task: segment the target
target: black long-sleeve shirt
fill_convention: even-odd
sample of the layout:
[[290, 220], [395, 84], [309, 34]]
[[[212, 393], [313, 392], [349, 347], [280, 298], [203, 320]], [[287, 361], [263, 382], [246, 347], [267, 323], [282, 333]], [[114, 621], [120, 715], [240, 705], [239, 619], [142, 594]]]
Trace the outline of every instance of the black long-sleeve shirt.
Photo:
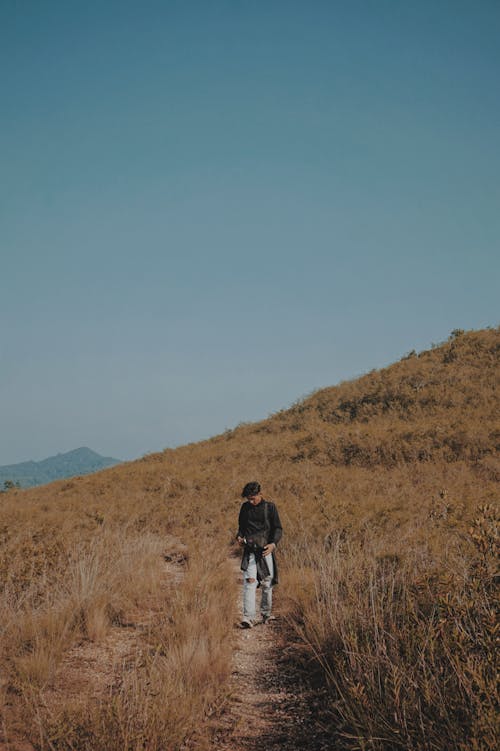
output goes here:
[[[265, 534], [266, 538], [266, 543], [272, 543], [277, 544], [280, 540], [282, 536], [282, 527], [277, 508], [274, 503], [263, 499], [258, 505], [254, 505], [247, 501], [243, 503], [240, 510], [238, 523], [239, 527], [238, 536], [247, 538], [247, 539], [259, 534]], [[267, 526], [266, 523], [266, 515], [267, 517]]]
[[[276, 505], [272, 502], [263, 499], [259, 504], [254, 505], [247, 501], [243, 503], [240, 509], [238, 524], [238, 536], [249, 540], [254, 538], [263, 548], [265, 544], [272, 543], [277, 544], [281, 539], [283, 530]], [[269, 574], [264, 556], [256, 555], [259, 581]], [[248, 568], [249, 548], [245, 546], [242, 557], [241, 568], [244, 572]], [[274, 574], [273, 585], [278, 582], [278, 570], [275, 556], [273, 551]]]

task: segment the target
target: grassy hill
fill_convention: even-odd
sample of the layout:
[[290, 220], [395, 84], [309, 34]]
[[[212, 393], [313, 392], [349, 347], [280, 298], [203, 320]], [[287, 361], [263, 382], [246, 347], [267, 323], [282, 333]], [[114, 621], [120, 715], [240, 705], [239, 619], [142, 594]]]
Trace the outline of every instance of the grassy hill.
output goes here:
[[[121, 721], [91, 705], [65, 715], [65, 726], [84, 728], [87, 746], [73, 734], [56, 736], [57, 723], [31, 688], [50, 686], [65, 651], [75, 639], [99, 639], [95, 623], [120, 623], [132, 599], [136, 605], [155, 592], [155, 572], [163, 546], [175, 535], [189, 550], [185, 599], [176, 602], [180, 620], [165, 623], [154, 638], [171, 645], [175, 635], [180, 671], [189, 654], [191, 694], [183, 681], [175, 685], [162, 674], [173, 695], [184, 692], [182, 719], [169, 716], [168, 735], [182, 742], [182, 728], [199, 721], [208, 708], [199, 697], [218, 697], [229, 670], [228, 645], [218, 602], [233, 595], [221, 572], [234, 532], [242, 484], [258, 478], [267, 496], [278, 503], [285, 530], [281, 553], [284, 574], [281, 589], [290, 617], [330, 693], [332, 730], [338, 748], [493, 749], [496, 745], [493, 630], [498, 519], [494, 506], [500, 476], [498, 387], [499, 331], [454, 332], [447, 342], [360, 378], [322, 390], [259, 423], [242, 425], [210, 440], [159, 453], [88, 476], [27, 491], [10, 491], [1, 501], [0, 576], [5, 592], [0, 608], [5, 634], [3, 660], [10, 690], [29, 698], [31, 712], [55, 748], [69, 748], [64, 739], [70, 737], [74, 748], [124, 748], [111, 742]], [[138, 701], [125, 692], [119, 695], [130, 716], [140, 716]], [[82, 593], [82, 568], [94, 571], [95, 585]], [[147, 683], [159, 665], [146, 662], [137, 680]], [[166, 748], [164, 726], [147, 748]], [[118, 569], [128, 586], [116, 581]], [[149, 698], [152, 711], [160, 699]], [[203, 629], [196, 628], [203, 611]]]

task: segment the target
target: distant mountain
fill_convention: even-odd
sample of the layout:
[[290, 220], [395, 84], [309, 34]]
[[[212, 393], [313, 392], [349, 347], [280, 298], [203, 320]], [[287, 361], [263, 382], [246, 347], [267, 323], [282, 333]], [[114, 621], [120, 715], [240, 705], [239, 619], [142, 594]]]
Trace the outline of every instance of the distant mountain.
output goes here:
[[120, 460], [109, 457], [104, 457], [86, 447], [82, 447], [71, 451], [54, 456], [38, 462], [30, 461], [9, 465], [0, 466], [0, 489], [3, 489], [5, 482], [19, 483], [22, 488], [32, 487], [48, 483], [55, 480], [93, 473], [120, 463]]

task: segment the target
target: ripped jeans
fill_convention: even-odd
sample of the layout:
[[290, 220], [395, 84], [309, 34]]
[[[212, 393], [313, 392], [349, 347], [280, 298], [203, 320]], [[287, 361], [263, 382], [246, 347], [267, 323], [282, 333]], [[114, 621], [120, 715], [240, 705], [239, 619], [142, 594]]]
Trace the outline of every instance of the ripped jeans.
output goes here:
[[[243, 572], [243, 616], [251, 620], [255, 620], [256, 610], [257, 569], [255, 555], [251, 552], [247, 570]], [[270, 575], [261, 581], [260, 585], [261, 591], [261, 612], [262, 616], [270, 616], [272, 608], [272, 581], [274, 573], [274, 569], [272, 555], [266, 556], [266, 562], [270, 571]]]

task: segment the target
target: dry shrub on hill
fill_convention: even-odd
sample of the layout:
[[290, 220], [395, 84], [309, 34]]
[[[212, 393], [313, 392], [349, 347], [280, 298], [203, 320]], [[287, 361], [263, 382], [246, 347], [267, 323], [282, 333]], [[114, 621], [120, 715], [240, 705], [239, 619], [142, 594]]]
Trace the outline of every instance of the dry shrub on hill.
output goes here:
[[228, 597], [234, 596], [233, 585], [228, 575], [226, 561], [215, 561], [213, 567], [207, 568], [200, 558], [196, 564], [190, 564], [179, 589], [171, 595], [168, 610], [152, 621], [143, 639], [128, 656], [115, 682], [97, 697], [90, 691], [69, 701], [63, 701], [49, 712], [46, 706], [36, 706], [46, 744], [50, 740], [50, 749], [76, 749], [90, 751], [102, 748], [111, 751], [146, 748], [152, 751], [174, 751], [190, 740], [196, 739], [196, 748], [205, 748], [210, 732], [206, 720], [216, 711], [223, 700], [230, 664], [231, 640], [227, 638], [227, 620], [221, 605]]
[[446, 552], [437, 559], [424, 543], [415, 546], [411, 533], [396, 543], [365, 531], [349, 542], [337, 536], [327, 550], [311, 543], [295, 551], [296, 560], [288, 574], [294, 580], [290, 618], [325, 677], [330, 690], [330, 724], [337, 748], [356, 749], [440, 749], [493, 751], [498, 745], [498, 593], [495, 570], [498, 560], [498, 518], [491, 506], [483, 509], [472, 530], [475, 546], [465, 546], [459, 539], [449, 540]]
[[441, 347], [421, 354], [337, 387], [322, 390], [282, 415], [283, 427], [306, 433], [300, 444], [296, 461], [310, 458], [318, 463], [361, 466], [387, 466], [422, 461], [451, 462], [460, 460], [477, 461], [498, 449], [500, 432], [494, 413], [498, 408], [498, 357], [500, 349], [497, 331], [485, 331], [472, 334], [457, 334]]
[[[219, 603], [233, 600], [235, 587], [229, 576], [221, 574], [221, 558], [225, 565], [224, 548], [215, 554], [203, 540], [187, 563], [187, 547], [167, 532], [171, 527], [168, 511], [138, 504], [136, 496], [124, 492], [121, 503], [93, 506], [87, 495], [81, 506], [74, 499], [67, 503], [64, 495], [41, 504], [22, 494], [2, 498], [5, 523], [0, 573], [3, 586], [0, 597], [1, 663], [0, 708], [5, 737], [28, 737], [36, 748], [68, 749], [125, 748], [173, 749], [196, 731], [202, 740], [201, 726], [223, 694], [230, 658], [231, 640], [227, 640], [227, 621]], [[85, 679], [89, 654], [104, 655], [116, 649], [119, 664], [102, 660]], [[175, 592], [174, 562], [165, 574], [165, 559], [182, 564], [182, 586]], [[124, 646], [128, 658], [120, 659]]]

